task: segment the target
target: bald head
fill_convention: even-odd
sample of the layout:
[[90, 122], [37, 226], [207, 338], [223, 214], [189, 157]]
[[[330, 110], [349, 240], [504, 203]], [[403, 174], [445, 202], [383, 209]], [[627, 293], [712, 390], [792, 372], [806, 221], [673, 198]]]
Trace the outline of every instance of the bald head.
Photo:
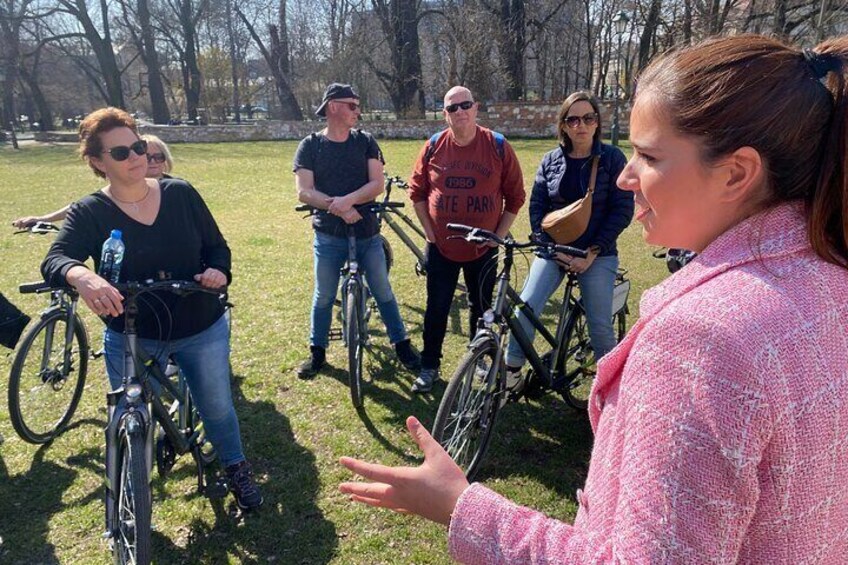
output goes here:
[[473, 95], [469, 89], [465, 87], [461, 86], [454, 86], [445, 94], [444, 101], [444, 105], [446, 106], [450, 104], [450, 100], [454, 98], [460, 98], [463, 100], [467, 100], [474, 101]]

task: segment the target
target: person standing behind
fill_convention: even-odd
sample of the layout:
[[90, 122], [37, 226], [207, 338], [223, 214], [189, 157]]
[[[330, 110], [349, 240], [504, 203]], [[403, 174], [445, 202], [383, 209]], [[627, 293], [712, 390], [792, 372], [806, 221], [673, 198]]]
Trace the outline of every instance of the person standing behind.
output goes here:
[[411, 346], [396, 300], [389, 282], [384, 251], [378, 234], [379, 226], [372, 211], [357, 210], [356, 205], [372, 202], [383, 190], [383, 158], [379, 146], [371, 135], [354, 127], [360, 115], [359, 97], [350, 85], [333, 83], [326, 88], [322, 103], [316, 111], [317, 116], [326, 117], [327, 127], [320, 132], [311, 134], [301, 141], [293, 161], [299, 201], [329, 212], [313, 216], [315, 286], [311, 316], [310, 355], [296, 370], [300, 378], [313, 378], [325, 363], [333, 305], [338, 290], [340, 271], [348, 257], [347, 224], [354, 224], [357, 241], [357, 259], [365, 274], [369, 288], [376, 301], [389, 338], [401, 363], [408, 369], [416, 371], [421, 360]]
[[486, 229], [505, 237], [525, 200], [522, 172], [514, 151], [501, 135], [477, 124], [477, 105], [470, 90], [456, 85], [445, 94], [443, 114], [449, 128], [433, 136], [422, 148], [411, 177], [409, 194], [426, 236], [427, 302], [424, 320], [424, 348], [422, 352], [421, 371], [412, 388], [413, 392], [428, 392], [439, 377], [439, 368], [448, 317], [460, 270], [464, 275], [470, 309], [470, 335], [475, 332], [478, 320], [491, 298], [495, 280], [495, 269], [483, 269], [496, 256], [496, 250], [487, 246], [474, 247], [461, 240], [449, 240], [448, 223], [458, 223]]
[[[557, 289], [568, 271], [576, 274], [586, 315], [591, 343], [598, 360], [617, 344], [612, 322], [613, 294], [618, 263], [616, 240], [632, 220], [634, 209], [634, 194], [617, 188], [616, 181], [627, 163], [624, 154], [616, 147], [601, 143], [601, 113], [597, 102], [588, 92], [576, 92], [567, 97], [559, 110], [557, 123], [559, 146], [544, 156], [537, 172], [529, 203], [530, 222], [533, 233], [541, 240], [550, 242], [554, 239], [542, 230], [543, 218], [550, 212], [567, 206], [585, 197], [591, 183], [593, 160], [597, 159], [598, 165], [590, 218], [586, 231], [574, 241], [561, 243], [589, 251], [586, 259], [559, 254], [554, 258], [538, 258], [534, 260], [520, 297], [539, 315], [550, 297]], [[526, 359], [516, 340], [511, 337], [506, 358], [507, 368], [513, 373], [519, 370]], [[532, 341], [535, 330], [527, 317], [517, 307], [516, 315], [524, 331]]]

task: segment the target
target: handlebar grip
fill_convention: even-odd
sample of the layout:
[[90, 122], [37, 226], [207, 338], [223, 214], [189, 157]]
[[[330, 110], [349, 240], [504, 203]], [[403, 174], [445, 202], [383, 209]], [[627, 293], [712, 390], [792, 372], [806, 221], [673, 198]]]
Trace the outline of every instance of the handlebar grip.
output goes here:
[[474, 230], [474, 228], [466, 225], [453, 223], [448, 223], [447, 228], [454, 231], [458, 231], [466, 233], [469, 233]]
[[23, 294], [37, 293], [49, 290], [53, 287], [45, 281], [38, 281], [36, 282], [24, 283], [19, 286], [19, 292]]
[[588, 255], [588, 251], [579, 249], [574, 247], [563, 245], [554, 245], [555, 252], [562, 253], [576, 257], [582, 258], [586, 258]]
[[295, 207], [295, 211], [299, 212], [312, 211], [313, 209], [312, 205], [306, 204], [302, 204]]
[[400, 208], [405, 207], [405, 203], [401, 202], [387, 202], [380, 204], [381, 207], [388, 208]]

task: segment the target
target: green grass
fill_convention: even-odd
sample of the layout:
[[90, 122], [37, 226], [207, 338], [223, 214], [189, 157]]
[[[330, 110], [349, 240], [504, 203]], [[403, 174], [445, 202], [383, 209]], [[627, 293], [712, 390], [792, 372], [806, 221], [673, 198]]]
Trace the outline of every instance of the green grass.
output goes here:
[[[367, 367], [374, 382], [366, 387], [365, 410], [361, 416], [352, 408], [347, 391], [344, 350], [337, 341], [330, 346], [329, 361], [333, 369], [310, 382], [299, 381], [291, 370], [306, 352], [312, 287], [311, 232], [308, 222], [293, 211], [296, 199], [291, 168], [295, 142], [174, 146], [176, 174], [191, 180], [208, 202], [232, 248], [234, 257], [232, 299], [235, 304], [233, 350], [236, 402], [247, 455], [253, 462], [267, 501], [261, 512], [239, 521], [233, 517], [229, 500], [213, 504], [195, 493], [190, 457], [179, 460], [172, 475], [163, 481], [154, 472], [154, 556], [162, 563], [447, 563], [444, 528], [416, 519], [352, 504], [336, 491], [338, 483], [351, 477], [336, 461], [345, 454], [392, 464], [415, 464], [419, 457], [403, 426], [406, 415], [415, 414], [429, 427], [435, 415], [439, 397], [410, 394], [411, 375], [396, 364], [380, 326]], [[0, 450], [0, 563], [105, 563], [110, 557], [100, 536], [103, 526], [102, 484], [105, 375], [102, 360], [90, 363], [88, 384], [72, 428], [51, 445], [39, 448], [21, 442], [12, 430], [6, 410], [0, 410], [0, 432], [6, 438]], [[585, 479], [592, 439], [589, 424], [557, 398], [548, 397], [539, 402], [510, 405], [502, 413], [481, 480], [503, 494], [567, 521], [577, 511], [573, 493]], [[100, 183], [75, 156], [71, 147], [25, 147], [19, 152], [0, 147], [0, 218], [50, 211], [100, 187]], [[15, 294], [18, 283], [39, 279], [38, 267], [52, 238], [14, 235], [7, 229], [0, 233], [3, 267], [0, 273], [0, 289], [33, 316], [45, 306], [44, 298]], [[413, 274], [414, 260], [394, 234], [388, 234], [396, 253], [392, 281], [414, 341], [420, 345], [425, 297], [424, 282]], [[664, 264], [650, 258], [650, 249], [642, 243], [639, 228], [632, 225], [620, 239], [622, 262], [632, 277], [631, 322], [636, 316], [639, 294], [665, 276]], [[420, 147], [419, 141], [383, 141], [389, 173], [407, 176]], [[453, 309], [443, 368], [448, 375], [463, 352], [466, 313]], [[513, 144], [521, 161], [528, 190], [540, 158], [552, 142], [517, 140]], [[102, 324], [86, 312], [91, 341], [98, 344]], [[513, 232], [522, 235], [530, 232], [525, 208]], [[0, 373], [8, 374], [11, 355], [0, 357]], [[6, 377], [0, 379], [0, 394], [5, 407]], [[518, 271], [526, 273], [526, 265], [518, 260]]]

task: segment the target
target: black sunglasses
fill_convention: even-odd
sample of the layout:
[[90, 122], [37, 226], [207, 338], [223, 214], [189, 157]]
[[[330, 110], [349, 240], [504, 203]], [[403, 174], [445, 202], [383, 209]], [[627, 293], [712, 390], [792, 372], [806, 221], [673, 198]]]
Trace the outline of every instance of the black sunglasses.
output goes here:
[[138, 140], [138, 141], [129, 146], [117, 146], [101, 153], [109, 153], [113, 160], [120, 162], [126, 160], [130, 155], [131, 150], [140, 156], [146, 154], [147, 148], [147, 141], [143, 140]]
[[160, 153], [147, 154], [148, 163], [153, 162], [161, 164], [165, 162], [166, 160], [164, 153], [158, 152]]
[[562, 121], [570, 128], [574, 128], [578, 127], [582, 119], [583, 124], [587, 126], [591, 126], [597, 123], [598, 117], [598, 113], [589, 113], [582, 116], [578, 116], [574, 115], [565, 117]]
[[361, 108], [359, 103], [333, 100], [331, 101], [336, 103], [343, 104], [347, 104], [348, 107], [350, 111], [355, 111]]
[[474, 101], [463, 101], [463, 102], [451, 104], [445, 107], [445, 110], [449, 113], [455, 113], [459, 109], [465, 110], [467, 111], [474, 105]]

